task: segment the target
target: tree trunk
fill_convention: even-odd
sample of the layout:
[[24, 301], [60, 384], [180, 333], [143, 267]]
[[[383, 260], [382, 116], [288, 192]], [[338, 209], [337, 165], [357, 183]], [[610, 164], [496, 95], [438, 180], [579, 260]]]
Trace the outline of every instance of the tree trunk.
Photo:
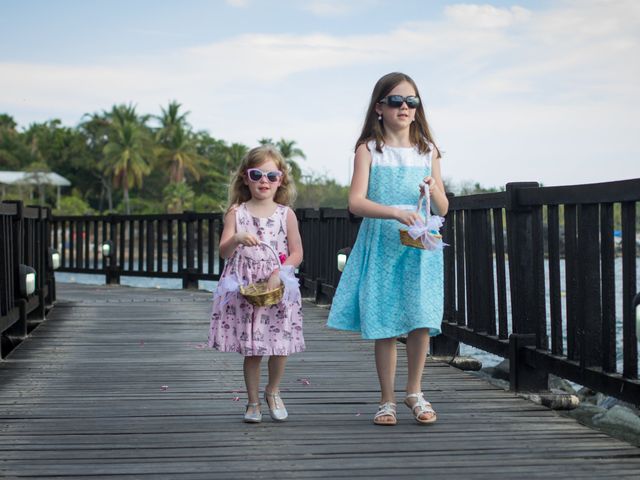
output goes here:
[[124, 198], [126, 210], [126, 214], [129, 215], [130, 215], [130, 210], [129, 197], [128, 186], [126, 181], [125, 180], [124, 187]]
[[107, 189], [107, 197], [109, 213], [113, 211], [113, 202], [112, 189], [113, 188], [109, 187]]
[[113, 190], [111, 180], [108, 178], [104, 178], [103, 176], [102, 180], [104, 189], [105, 189], [107, 196], [108, 209], [110, 213], [111, 212], [113, 211], [113, 198], [112, 194]]
[[99, 213], [102, 214], [103, 212], [103, 205], [105, 193], [105, 189], [104, 185], [102, 185], [99, 200]]

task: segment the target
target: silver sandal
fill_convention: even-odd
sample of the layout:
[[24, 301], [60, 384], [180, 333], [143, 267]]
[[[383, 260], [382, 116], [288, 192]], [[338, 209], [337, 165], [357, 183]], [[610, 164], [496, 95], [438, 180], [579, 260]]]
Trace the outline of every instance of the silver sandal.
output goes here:
[[[288, 413], [283, 403], [279, 393], [268, 393], [265, 389], [264, 396], [265, 400], [269, 408], [269, 412], [271, 417], [274, 421], [281, 422], [286, 420], [288, 416]], [[272, 409], [267, 399], [268, 397], [272, 399], [275, 408]]]
[[256, 413], [248, 413], [249, 407], [260, 407], [260, 403], [257, 402], [253, 403], [247, 403], [246, 408], [247, 406], [244, 416], [244, 423], [260, 423], [262, 420], [262, 414], [259, 409]]

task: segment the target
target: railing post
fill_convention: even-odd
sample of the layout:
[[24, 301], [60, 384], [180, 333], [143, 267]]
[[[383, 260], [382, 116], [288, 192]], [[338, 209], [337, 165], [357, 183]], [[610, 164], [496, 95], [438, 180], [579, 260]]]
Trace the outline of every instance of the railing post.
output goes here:
[[198, 289], [198, 280], [194, 275], [198, 273], [194, 266], [195, 264], [195, 253], [196, 247], [194, 239], [194, 222], [195, 218], [192, 212], [184, 212], [184, 216], [186, 225], [186, 244], [185, 248], [186, 260], [186, 267], [182, 272], [182, 289]]
[[55, 279], [55, 272], [51, 263], [52, 261], [52, 252], [55, 247], [52, 247], [52, 216], [50, 208], [46, 207], [45, 209], [46, 219], [44, 231], [46, 254], [45, 262], [47, 266], [46, 272], [47, 272], [46, 282], [47, 290], [47, 294], [45, 300], [47, 307], [52, 307], [56, 300]]
[[121, 270], [117, 260], [117, 256], [118, 252], [116, 236], [116, 225], [114, 215], [108, 215], [106, 220], [109, 224], [109, 239], [111, 243], [111, 251], [109, 257], [105, 258], [103, 255], [103, 261], [107, 264], [105, 265], [106, 285], [120, 285], [120, 278]]
[[520, 334], [514, 333], [509, 336], [509, 372], [510, 390], [520, 392], [528, 392], [543, 391], [548, 389], [547, 375], [526, 364], [522, 357], [524, 348], [536, 345], [536, 334]]
[[518, 193], [521, 188], [539, 187], [537, 182], [517, 182], [506, 184], [507, 200], [506, 204], [507, 220], [508, 263], [509, 265], [512, 316], [513, 322], [513, 333], [510, 337], [510, 389], [516, 391], [544, 391], [548, 389], [548, 374], [525, 364], [522, 360], [522, 349], [539, 346], [541, 340], [538, 336], [537, 314], [541, 306], [537, 304], [539, 285], [535, 273], [537, 269], [534, 236], [534, 214], [531, 208], [520, 204]]
[[46, 305], [44, 288], [46, 272], [46, 262], [45, 251], [48, 256], [48, 249], [45, 243], [43, 224], [46, 214], [45, 207], [33, 205], [29, 207], [37, 211], [37, 218], [33, 223], [33, 229], [32, 236], [34, 256], [31, 262], [33, 267], [36, 271], [36, 290], [35, 294], [38, 298], [38, 306], [28, 315], [28, 329], [31, 330], [45, 320], [46, 314]]
[[[445, 218], [443, 233], [443, 240], [447, 245], [443, 251], [444, 261], [444, 308], [443, 312], [444, 320], [451, 322], [455, 322], [455, 256], [456, 248], [454, 223], [455, 214], [451, 209]], [[433, 356], [452, 356], [457, 355], [459, 348], [459, 341], [443, 334], [433, 337], [430, 341], [430, 354]], [[450, 200], [455, 195], [452, 193], [447, 193], [447, 196]]]

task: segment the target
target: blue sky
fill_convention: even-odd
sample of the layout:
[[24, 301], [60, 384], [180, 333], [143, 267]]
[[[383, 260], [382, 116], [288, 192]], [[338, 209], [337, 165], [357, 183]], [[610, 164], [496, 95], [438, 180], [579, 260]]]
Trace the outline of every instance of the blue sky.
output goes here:
[[0, 112], [10, 113], [22, 126], [59, 117], [66, 125], [76, 125], [84, 114], [110, 108], [115, 103], [136, 103], [140, 112], [156, 114], [173, 98], [184, 105], [192, 125], [222, 139], [253, 145], [262, 137], [295, 139], [308, 156], [302, 168], [329, 175], [346, 185], [350, 178], [353, 144], [358, 135], [372, 87], [379, 77], [391, 71], [404, 71], [416, 80], [439, 146], [444, 150], [443, 175], [454, 182], [475, 181], [493, 187], [512, 181], [540, 181], [548, 186], [640, 177], [637, 115], [640, 105], [640, 3], [635, 0], [577, 0], [464, 3], [450, 1], [322, 0], [274, 1], [245, 0], [213, 1], [0, 1]]

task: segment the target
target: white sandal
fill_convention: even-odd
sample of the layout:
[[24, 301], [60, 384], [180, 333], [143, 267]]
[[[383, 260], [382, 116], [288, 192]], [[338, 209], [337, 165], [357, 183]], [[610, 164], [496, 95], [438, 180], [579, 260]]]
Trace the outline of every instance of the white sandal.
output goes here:
[[[411, 409], [414, 416], [417, 422], [421, 424], [427, 424], [434, 423], [437, 419], [436, 412], [432, 407], [431, 403], [425, 400], [422, 392], [409, 394], [405, 397], [404, 403]], [[433, 415], [426, 419], [421, 418], [421, 416], [426, 413], [427, 414], [431, 413]], [[407, 401], [411, 398], [415, 398], [416, 402], [412, 405]]]
[[247, 406], [244, 416], [244, 423], [260, 423], [262, 420], [262, 414], [259, 410], [254, 413], [248, 413], [249, 407], [260, 407], [260, 403], [257, 402], [253, 403], [247, 403], [246, 408]]
[[[392, 402], [386, 402], [378, 406], [378, 410], [373, 419], [374, 424], [379, 425], [388, 425], [392, 426], [397, 424], [396, 409], [396, 404]], [[381, 417], [385, 416], [389, 416], [393, 418], [392, 422], [384, 422], [376, 421]]]
[[[288, 417], [288, 413], [281, 398], [279, 393], [268, 393], [265, 389], [264, 395], [265, 401], [269, 409], [270, 416], [274, 421], [281, 422], [285, 421]], [[273, 402], [275, 408], [271, 408], [271, 407], [267, 398], [271, 398]]]

